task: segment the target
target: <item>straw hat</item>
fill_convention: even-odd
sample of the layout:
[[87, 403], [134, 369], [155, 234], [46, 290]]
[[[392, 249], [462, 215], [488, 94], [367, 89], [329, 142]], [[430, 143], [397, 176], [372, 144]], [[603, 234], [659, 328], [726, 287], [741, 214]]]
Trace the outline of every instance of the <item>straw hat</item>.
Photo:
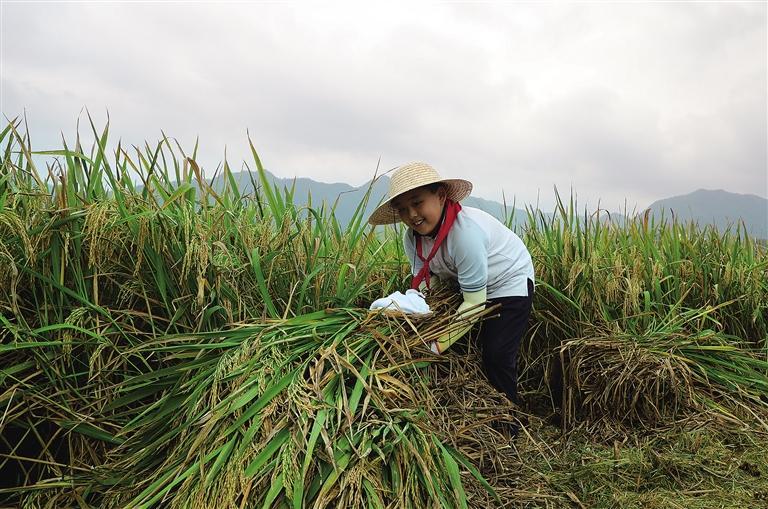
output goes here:
[[435, 183], [443, 183], [447, 191], [447, 198], [457, 202], [465, 198], [471, 193], [472, 187], [471, 182], [461, 179], [442, 179], [436, 170], [426, 163], [418, 162], [413, 162], [397, 168], [391, 177], [387, 200], [375, 210], [369, 218], [368, 222], [373, 225], [380, 225], [397, 223], [401, 220], [398, 213], [391, 205], [391, 201], [398, 196], [416, 188]]

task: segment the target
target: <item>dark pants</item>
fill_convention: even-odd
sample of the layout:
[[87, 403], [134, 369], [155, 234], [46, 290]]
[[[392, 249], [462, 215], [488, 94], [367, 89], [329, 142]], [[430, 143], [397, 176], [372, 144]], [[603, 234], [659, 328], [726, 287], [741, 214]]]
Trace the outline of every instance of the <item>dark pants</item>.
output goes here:
[[481, 351], [483, 368], [491, 384], [506, 395], [513, 403], [520, 404], [517, 392], [517, 359], [521, 341], [527, 330], [534, 292], [534, 283], [528, 279], [528, 296], [504, 297], [489, 299], [489, 307], [500, 303], [499, 316], [483, 320], [478, 338], [478, 344]]

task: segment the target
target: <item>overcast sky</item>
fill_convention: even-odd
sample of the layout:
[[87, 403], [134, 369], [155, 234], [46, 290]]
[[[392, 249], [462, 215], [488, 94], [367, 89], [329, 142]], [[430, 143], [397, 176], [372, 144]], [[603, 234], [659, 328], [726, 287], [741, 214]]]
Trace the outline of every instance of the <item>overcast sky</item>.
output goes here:
[[199, 135], [202, 165], [211, 172], [226, 150], [232, 167], [247, 157], [247, 128], [267, 169], [282, 177], [299, 176], [358, 185], [370, 179], [380, 158], [384, 170], [415, 159], [429, 162], [448, 177], [465, 177], [475, 183], [475, 195], [501, 201], [502, 188], [508, 200], [551, 207], [554, 185], [566, 194], [573, 188], [582, 202], [617, 210], [624, 205], [644, 207], [657, 199], [704, 188], [768, 196], [767, 3], [572, 3], [442, 2], [397, 4], [272, 2], [266, 3], [15, 3], [1, 2], [0, 109], [7, 118], [26, 113], [36, 150], [61, 148], [60, 133], [72, 141], [78, 116], [86, 127], [85, 106], [101, 126], [109, 110], [111, 138], [135, 145], [159, 139], [161, 130], [190, 149]]

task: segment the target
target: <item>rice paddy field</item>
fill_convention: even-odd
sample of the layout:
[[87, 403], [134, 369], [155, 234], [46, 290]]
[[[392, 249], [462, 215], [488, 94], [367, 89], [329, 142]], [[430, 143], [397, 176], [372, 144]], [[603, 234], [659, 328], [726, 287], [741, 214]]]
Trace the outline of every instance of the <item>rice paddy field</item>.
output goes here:
[[257, 193], [242, 194], [226, 162], [219, 169], [223, 184], [212, 188], [202, 176], [195, 155], [169, 139], [139, 147], [108, 148], [108, 129], [94, 130], [95, 145], [34, 148], [20, 123], [11, 121], [0, 133], [0, 506], [31, 508], [188, 508], [652, 507], [663, 508], [768, 507], [768, 252], [737, 225], [728, 231], [641, 216], [616, 225], [602, 213], [586, 214], [571, 200], [561, 200], [553, 216], [529, 209], [526, 225], [518, 230], [533, 255], [537, 278], [533, 317], [521, 351], [522, 406], [516, 408], [484, 381], [472, 337], [443, 356], [432, 355], [424, 344], [457, 324], [449, 317], [459, 298], [448, 288], [430, 294], [434, 317], [418, 321], [366, 311], [371, 300], [407, 287], [410, 279], [397, 231], [367, 226], [364, 200], [350, 225], [339, 225], [329, 204], [295, 206], [292, 191], [270, 186], [255, 150], [249, 163]]

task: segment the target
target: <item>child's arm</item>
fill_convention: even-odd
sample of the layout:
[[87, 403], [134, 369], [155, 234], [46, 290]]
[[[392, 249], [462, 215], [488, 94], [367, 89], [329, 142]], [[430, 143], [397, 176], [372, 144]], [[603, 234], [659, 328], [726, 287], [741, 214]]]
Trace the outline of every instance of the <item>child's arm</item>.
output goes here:
[[458, 275], [458, 282], [461, 288], [464, 300], [457, 310], [455, 320], [464, 322], [451, 332], [445, 334], [431, 345], [432, 352], [443, 353], [454, 343], [468, 332], [477, 320], [476, 314], [484, 310], [487, 297], [488, 265], [488, 252], [489, 238], [478, 225], [470, 226], [457, 231], [448, 247], [449, 253], [457, 269]]
[[464, 300], [457, 310], [456, 315], [456, 320], [466, 320], [467, 323], [441, 336], [437, 341], [432, 343], [431, 349], [434, 353], [439, 354], [443, 353], [454, 343], [468, 332], [477, 320], [470, 317], [484, 310], [486, 305], [487, 290], [485, 288], [474, 292], [462, 292]]

